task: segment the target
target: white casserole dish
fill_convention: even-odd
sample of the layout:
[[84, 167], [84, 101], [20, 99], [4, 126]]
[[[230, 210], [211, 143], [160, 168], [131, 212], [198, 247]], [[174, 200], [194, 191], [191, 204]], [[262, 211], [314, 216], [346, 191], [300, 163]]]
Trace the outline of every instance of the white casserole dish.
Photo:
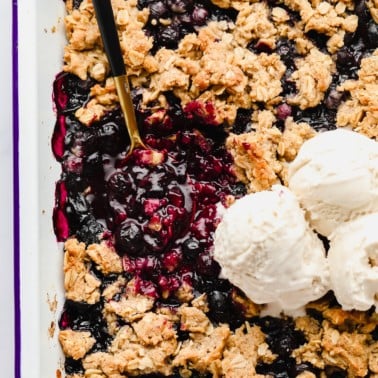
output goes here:
[[62, 284], [62, 253], [55, 239], [52, 224], [52, 211], [54, 203], [54, 185], [59, 176], [60, 168], [51, 151], [50, 141], [55, 121], [52, 97], [53, 80], [61, 68], [65, 41], [63, 21], [64, 11], [64, 0], [41, 1], [33, 0], [19, 0], [17, 4], [17, 14], [13, 15], [14, 23], [17, 23], [17, 40], [12, 43], [18, 43], [18, 82], [19, 104], [14, 105], [19, 114], [14, 126], [19, 132], [19, 200], [20, 204], [18, 216], [20, 237], [16, 244], [16, 261], [19, 256], [19, 275], [16, 279], [15, 299], [21, 310], [19, 318], [16, 314], [16, 357], [15, 377], [50, 378], [59, 377], [62, 370], [62, 358], [57, 339], [57, 328], [54, 333], [52, 325], [56, 323], [61, 309], [63, 293]]

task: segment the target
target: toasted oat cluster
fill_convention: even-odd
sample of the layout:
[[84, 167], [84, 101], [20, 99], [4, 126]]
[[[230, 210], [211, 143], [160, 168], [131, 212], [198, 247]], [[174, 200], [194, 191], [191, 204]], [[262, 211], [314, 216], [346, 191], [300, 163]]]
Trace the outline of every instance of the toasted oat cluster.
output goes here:
[[127, 159], [128, 140], [114, 84], [97, 25], [91, 0], [66, 0], [66, 41], [62, 72], [56, 76], [54, 91], [57, 119], [52, 139], [53, 153], [63, 170], [57, 185], [53, 221], [58, 240], [64, 242], [64, 284], [66, 300], [59, 323], [59, 341], [65, 356], [66, 378], [177, 377], [378, 377], [378, 318], [375, 312], [344, 311], [330, 292], [323, 298], [306, 306], [306, 316], [294, 318], [261, 316], [264, 306], [254, 304], [237, 288], [220, 276], [220, 267], [212, 258], [213, 236], [223, 210], [246, 193], [269, 189], [275, 183], [287, 184], [287, 166], [296, 156], [302, 144], [317, 133], [339, 127], [349, 127], [372, 138], [378, 138], [378, 2], [374, 0], [263, 0], [112, 0], [124, 60], [131, 85], [136, 114], [143, 138], [153, 150], [136, 152]]

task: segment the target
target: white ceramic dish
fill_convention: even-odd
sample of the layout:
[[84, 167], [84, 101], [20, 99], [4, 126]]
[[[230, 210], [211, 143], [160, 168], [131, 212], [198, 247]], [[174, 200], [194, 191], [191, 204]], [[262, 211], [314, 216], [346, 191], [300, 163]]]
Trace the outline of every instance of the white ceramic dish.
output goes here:
[[[19, 289], [15, 296], [20, 305], [21, 313], [20, 319], [16, 318], [16, 327], [20, 327], [20, 335], [16, 335], [16, 378], [54, 378], [59, 376], [63, 361], [57, 340], [57, 328], [52, 337], [49, 333], [49, 328], [58, 317], [62, 304], [62, 253], [55, 239], [52, 224], [52, 211], [54, 203], [54, 185], [59, 176], [60, 168], [53, 158], [50, 145], [50, 141], [55, 121], [52, 99], [52, 86], [54, 78], [61, 68], [63, 51], [65, 42], [63, 21], [64, 11], [64, 0], [39, 1], [35, 0], [19, 0], [17, 4], [18, 50], [19, 115], [18, 119], [19, 139], [19, 168], [20, 204], [19, 217], [20, 235], [19, 246], [20, 268]], [[53, 310], [55, 300], [58, 308]]]
[[0, 269], [0, 336], [1, 374], [5, 377], [12, 377], [14, 368], [13, 364], [14, 356], [14, 336], [13, 274], [13, 231], [13, 205], [12, 186], [13, 182], [12, 151], [12, 67], [12, 2], [1, 1], [0, 4], [0, 45], [2, 48], [2, 56], [0, 60], [0, 101], [1, 105], [0, 120], [0, 164], [3, 178], [0, 184], [0, 237], [2, 249]]

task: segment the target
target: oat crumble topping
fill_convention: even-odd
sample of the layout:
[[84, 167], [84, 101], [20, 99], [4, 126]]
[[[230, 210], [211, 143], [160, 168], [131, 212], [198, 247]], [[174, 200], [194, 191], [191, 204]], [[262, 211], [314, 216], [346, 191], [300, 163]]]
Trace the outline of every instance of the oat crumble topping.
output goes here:
[[[357, 30], [356, 2], [349, 0], [284, 0], [271, 3], [248, 0], [210, 0], [213, 5], [236, 12], [235, 20], [211, 20], [194, 32], [186, 34], [175, 48], [160, 48], [154, 51], [154, 41], [145, 28], [151, 17], [149, 7], [140, 8], [137, 0], [112, 0], [125, 65], [133, 87], [139, 90], [142, 110], [156, 109], [154, 116], [163, 118], [169, 105], [168, 93], [173, 93], [183, 107], [197, 100], [204, 108], [210, 102], [215, 108], [214, 124], [222, 126], [229, 134], [225, 144], [232, 157], [235, 176], [252, 192], [268, 189], [275, 183], [287, 183], [287, 166], [296, 156], [301, 145], [320, 131], [292, 110], [311, 111], [321, 106], [334, 110], [337, 127], [348, 127], [378, 140], [378, 49], [361, 59], [356, 79], [334, 81], [341, 53], [345, 53], [345, 36]], [[90, 332], [65, 329], [59, 331], [59, 341], [66, 357], [82, 361], [83, 373], [67, 374], [67, 378], [122, 378], [144, 374], [159, 374], [163, 376], [178, 373], [183, 377], [192, 377], [192, 370], [215, 377], [269, 377], [256, 372], [257, 365], [273, 363], [279, 359], [262, 327], [252, 322], [260, 315], [261, 308], [236, 291], [232, 293], [233, 302], [240, 304], [248, 321], [233, 329], [227, 324], [214, 324], [210, 319], [209, 298], [203, 293], [195, 293], [191, 286], [183, 284], [174, 293], [180, 304], [175, 307], [159, 306], [153, 296], [142, 295], [136, 291], [137, 281], [125, 275], [122, 258], [105, 242], [86, 245], [75, 238], [70, 238], [65, 242], [64, 263], [64, 286], [67, 300], [93, 306], [103, 303], [102, 314], [106, 330], [110, 338], [105, 351], [96, 349], [96, 340]], [[297, 364], [308, 363], [317, 371], [303, 370], [295, 376], [302, 378], [329, 377], [333, 368], [349, 377], [378, 377], [378, 315], [370, 312], [344, 311], [331, 298], [327, 297], [307, 305], [307, 315], [295, 318], [295, 329], [304, 334], [304, 342], [292, 351], [291, 357]], [[91, 0], [83, 0], [77, 8], [72, 0], [67, 0], [65, 23], [68, 43], [65, 48], [63, 70], [85, 80], [93, 81], [87, 101], [75, 111], [75, 116], [83, 125], [90, 126], [116, 107], [118, 99], [98, 29]], [[234, 128], [241, 110], [251, 110], [246, 128], [240, 133]], [[368, 0], [366, 4], [373, 20], [378, 23], [378, 0]], [[277, 53], [283, 41], [294, 48], [283, 54]], [[339, 101], [335, 105], [327, 103], [331, 92]], [[169, 26], [172, 20], [161, 18], [155, 22]], [[314, 41], [319, 35], [324, 45], [318, 46]], [[283, 111], [279, 108], [282, 104], [290, 106]], [[118, 277], [105, 284], [112, 275]], [[293, 86], [288, 94], [287, 85]]]
[[362, 59], [361, 64], [361, 68], [358, 73], [358, 80], [349, 80], [344, 82], [337, 90], [342, 91], [349, 92], [350, 98], [338, 107], [337, 122], [338, 126], [342, 127], [346, 126], [351, 127], [357, 131], [368, 136], [368, 137], [378, 139], [378, 70], [378, 50], [375, 50], [372, 56]]

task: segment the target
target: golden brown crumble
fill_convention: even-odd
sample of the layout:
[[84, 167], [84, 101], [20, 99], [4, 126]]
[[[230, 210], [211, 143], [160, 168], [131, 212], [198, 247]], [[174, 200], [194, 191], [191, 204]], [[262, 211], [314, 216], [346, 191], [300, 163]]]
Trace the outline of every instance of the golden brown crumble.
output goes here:
[[239, 328], [228, 338], [222, 362], [222, 369], [224, 376], [232, 378], [253, 377], [265, 377], [262, 375], [256, 374], [255, 367], [259, 359], [261, 359], [265, 362], [272, 362], [276, 358], [269, 350], [268, 346], [265, 342], [265, 336], [257, 326], [252, 327], [248, 324]]
[[317, 106], [321, 101], [332, 80], [332, 73], [334, 69], [334, 65], [330, 56], [320, 52], [316, 47], [310, 50], [309, 54], [302, 59], [298, 59], [296, 62], [298, 69], [293, 74], [290, 79], [294, 81], [298, 89], [298, 93], [293, 97], [288, 99], [288, 103], [294, 105], [298, 105], [300, 109], [304, 109]]
[[106, 244], [106, 242], [102, 242], [101, 244], [93, 244], [88, 246], [86, 250], [88, 256], [96, 265], [103, 274], [107, 275], [111, 273], [120, 273], [123, 271], [122, 262], [120, 257], [113, 248]]
[[373, 19], [374, 19], [375, 22], [378, 23], [378, 1], [376, 0], [371, 0], [367, 1], [367, 6], [368, 6]]
[[92, 347], [96, 341], [94, 337], [92, 337], [90, 332], [86, 331], [63, 330], [59, 332], [59, 341], [66, 356], [72, 357], [73, 359], [77, 360], [85, 356], [85, 355]]
[[90, 271], [90, 267], [89, 260], [86, 253], [85, 243], [80, 243], [75, 239], [70, 239], [65, 243], [64, 264], [64, 283], [66, 298], [72, 300], [80, 302], [82, 301], [93, 304], [100, 300], [100, 292], [99, 287], [101, 283], [99, 279], [94, 276]]
[[[288, 38], [294, 41], [301, 56], [297, 62], [298, 69], [291, 77], [298, 87], [298, 94], [287, 100], [303, 109], [315, 106], [321, 101], [330, 83], [333, 66], [331, 57], [317, 50], [304, 33], [313, 30], [329, 37], [328, 48], [332, 54], [342, 47], [345, 32], [353, 32], [357, 26], [357, 17], [346, 12], [352, 5], [346, 1], [330, 2], [285, 0], [284, 4], [300, 13], [302, 19], [293, 26], [287, 26], [288, 16], [286, 10], [278, 5], [271, 10], [265, 2], [243, 1], [219, 1], [214, 3], [224, 8], [233, 7], [239, 11], [235, 23], [223, 21], [210, 22], [199, 30], [198, 34], [189, 34], [184, 37], [176, 50], [160, 49], [155, 55], [151, 54], [152, 38], [147, 36], [143, 29], [149, 14], [148, 8], [138, 10], [136, 1], [113, 0], [113, 6], [126, 68], [133, 86], [139, 87], [142, 91], [144, 107], [158, 103], [163, 108], [166, 104], [164, 92], [171, 91], [181, 100], [182, 106], [193, 100], [210, 101], [216, 106], [216, 121], [233, 125], [238, 108], [252, 108], [261, 102], [268, 108], [281, 101], [281, 79], [287, 68], [277, 54], [256, 54], [247, 48], [249, 43], [264, 44], [274, 50], [279, 38]], [[110, 78], [103, 84], [109, 71], [90, 0], [84, 0], [78, 9], [67, 6], [68, 13], [65, 19], [68, 43], [66, 47], [64, 59], [64, 70], [85, 79], [90, 76], [99, 82], [92, 90], [89, 102], [82, 108], [77, 110], [76, 115], [84, 124], [89, 125], [117, 103], [114, 84]]]
[[327, 296], [317, 301], [309, 304], [307, 308], [312, 311], [316, 311], [320, 315], [323, 320], [321, 321], [309, 316], [299, 317], [295, 319], [296, 328], [304, 333], [307, 342], [292, 352], [293, 356], [298, 363], [306, 361], [319, 369], [323, 369], [327, 366], [332, 366], [346, 371], [349, 377], [366, 377], [370, 369], [370, 372], [376, 373], [377, 365], [377, 342], [373, 339], [371, 334], [376, 328], [378, 324], [377, 314], [358, 311], [345, 311], [341, 309], [339, 305], [334, 305], [331, 297]]
[[[265, 342], [265, 337], [259, 327], [246, 324], [232, 332], [227, 324], [216, 326], [212, 324], [206, 314], [209, 309], [205, 294], [196, 297], [189, 303], [181, 305], [176, 312], [168, 307], [152, 312], [155, 299], [135, 293], [134, 280], [128, 281], [120, 275], [117, 280], [98, 292], [99, 297], [106, 298], [103, 311], [109, 334], [113, 336], [113, 341], [106, 352], [90, 352], [95, 340], [90, 332], [67, 329], [60, 331], [59, 340], [66, 356], [76, 359], [82, 359], [85, 377], [125, 377], [129, 375], [154, 373], [171, 374], [174, 367], [178, 368], [184, 376], [188, 368], [194, 369], [204, 373], [211, 373], [215, 376], [238, 377], [244, 375], [252, 377], [259, 377], [255, 372], [255, 365], [260, 361], [273, 361], [274, 357]], [[65, 243], [66, 257], [76, 256], [71, 264], [79, 266], [87, 264], [92, 255], [98, 261], [98, 255], [113, 253], [112, 249], [103, 244], [93, 245], [87, 247], [73, 238]], [[177, 330], [188, 332], [189, 338], [182, 342], [178, 342]], [[65, 270], [65, 276], [70, 275], [70, 270]], [[121, 326], [119, 319], [127, 323]], [[259, 315], [256, 307], [254, 315]]]
[[349, 92], [350, 98], [339, 106], [337, 116], [337, 125], [341, 127], [348, 126], [359, 132], [368, 136], [368, 137], [378, 139], [378, 54], [378, 48], [372, 56], [362, 59], [361, 63], [361, 67], [358, 73], [358, 80], [348, 80], [338, 87], [339, 91]]
[[[270, 350], [265, 340], [265, 335], [258, 326], [247, 323], [233, 331], [225, 324], [217, 326], [211, 323], [206, 313], [209, 309], [205, 295], [198, 296], [189, 302], [182, 305], [176, 310], [166, 307], [154, 310], [154, 302], [153, 298], [135, 294], [134, 280], [128, 281], [122, 276], [106, 287], [98, 295], [106, 299], [103, 311], [109, 334], [114, 338], [107, 351], [100, 352], [90, 352], [95, 340], [90, 332], [67, 329], [60, 331], [59, 340], [66, 356], [76, 359], [82, 359], [85, 372], [83, 377], [101, 377], [105, 378], [126, 377], [130, 375], [156, 373], [167, 375], [172, 373], [174, 368], [178, 368], [183, 377], [190, 376], [190, 368], [205, 374], [211, 374], [215, 377], [228, 377], [232, 378], [245, 377], [258, 378], [263, 376], [256, 373], [256, 365], [261, 362], [272, 363], [276, 357]], [[295, 318], [295, 324], [297, 329], [303, 332], [306, 342], [293, 351], [292, 355], [298, 364], [306, 361], [321, 370], [331, 366], [348, 371], [348, 377], [365, 377], [368, 372], [378, 374], [378, 343], [374, 341], [371, 334], [378, 325], [378, 314], [358, 311], [344, 311], [327, 296], [306, 306], [308, 311], [317, 312], [322, 321], [308, 315]], [[75, 264], [85, 264], [88, 258], [86, 246], [74, 239], [69, 239], [65, 245], [66, 255], [75, 256]], [[250, 303], [250, 317], [259, 316], [260, 307]], [[179, 342], [177, 334], [178, 330], [188, 333], [188, 339]], [[306, 371], [301, 373], [301, 377], [310, 378], [314, 376], [312, 372]], [[240, 303], [246, 303], [242, 296], [235, 293], [234, 298], [240, 297]], [[125, 325], [118, 323], [121, 318], [125, 321]], [[98, 245], [98, 250], [102, 251], [103, 245]], [[65, 275], [72, 274], [66, 270]]]
[[306, 123], [295, 123], [291, 117], [288, 117], [285, 122], [285, 129], [282, 133], [274, 124], [276, 119], [273, 113], [269, 111], [262, 111], [255, 113], [252, 119], [252, 127], [253, 131], [239, 135], [231, 134], [226, 141], [226, 146], [232, 155], [234, 160], [235, 172], [238, 179], [247, 185], [250, 192], [254, 192], [268, 189], [274, 184], [281, 182], [286, 183], [286, 163], [293, 160], [304, 141], [315, 135], [315, 131]]
[[[290, 117], [286, 118], [284, 132], [277, 127], [273, 106], [283, 101], [281, 80], [287, 68], [278, 54], [255, 54], [247, 48], [249, 43], [262, 43], [274, 49], [279, 38], [294, 40], [299, 56], [296, 60], [296, 69], [289, 78], [296, 84], [297, 93], [285, 101], [304, 109], [319, 105], [329, 87], [336, 66], [331, 56], [317, 49], [304, 33], [315, 31], [328, 37], [327, 48], [332, 55], [343, 46], [345, 33], [355, 31], [358, 17], [347, 13], [355, 7], [353, 0], [282, 0], [283, 5], [299, 12], [301, 19], [288, 26], [290, 16], [280, 4], [270, 9], [265, 3], [252, 0], [212, 0], [218, 7], [238, 9], [239, 13], [235, 23], [223, 21], [209, 23], [196, 34], [185, 35], [176, 50], [161, 49], [154, 55], [150, 54], [153, 40], [142, 30], [149, 16], [149, 9], [137, 10], [137, 0], [112, 0], [125, 64], [133, 86], [142, 88], [144, 106], [166, 106], [165, 91], [172, 91], [184, 105], [193, 100], [210, 101], [215, 105], [217, 122], [233, 125], [238, 108], [254, 109], [251, 119], [251, 131], [240, 135], [230, 134], [226, 144], [234, 159], [237, 178], [248, 186], [250, 192], [267, 189], [277, 182], [286, 183], [286, 164], [293, 160], [304, 141], [314, 136], [316, 132], [306, 123], [297, 123]], [[67, 378], [122, 378], [139, 374], [160, 373], [167, 376], [177, 367], [183, 377], [189, 377], [192, 369], [218, 377], [263, 377], [254, 371], [258, 362], [272, 363], [276, 357], [270, 350], [259, 327], [246, 324], [233, 331], [225, 324], [214, 326], [206, 314], [209, 310], [205, 294], [196, 298], [190, 287], [181, 287], [176, 295], [183, 305], [173, 312], [169, 307], [154, 308], [155, 299], [134, 293], [134, 283], [122, 276], [101, 291], [100, 280], [89, 271], [92, 263], [105, 275], [122, 272], [121, 260], [111, 247], [104, 244], [94, 244], [87, 247], [73, 238], [65, 243], [64, 268], [64, 282], [67, 299], [92, 304], [105, 300], [103, 313], [108, 332], [114, 338], [107, 351], [90, 353], [95, 340], [88, 331], [60, 330], [59, 340], [66, 356], [83, 360], [84, 374], [68, 374]], [[349, 377], [378, 377], [378, 344], [371, 335], [378, 325], [378, 315], [355, 311], [346, 311], [331, 305], [326, 298], [306, 306], [310, 314], [314, 311], [322, 317], [303, 316], [295, 319], [296, 328], [305, 334], [306, 342], [292, 352], [297, 363], [308, 362], [320, 370], [330, 366], [346, 370]], [[99, 119], [118, 102], [113, 79], [107, 78], [109, 68], [95, 20], [91, 0], [84, 0], [78, 9], [73, 9], [72, 0], [67, 0], [65, 24], [68, 42], [64, 56], [64, 70], [84, 79], [90, 77], [99, 82], [91, 88], [89, 101], [74, 114], [87, 126]], [[378, 51], [362, 60], [357, 80], [347, 80], [336, 89], [348, 94], [348, 99], [338, 109], [336, 125], [350, 127], [370, 137], [378, 139]], [[232, 299], [243, 306], [247, 319], [259, 315], [260, 307], [235, 292]], [[378, 23], [378, 0], [368, 0], [367, 4], [374, 20]], [[190, 333], [185, 341], [178, 341], [178, 330]], [[306, 371], [297, 376], [303, 378], [315, 377], [314, 373]], [[265, 110], [257, 110], [263, 102]]]

